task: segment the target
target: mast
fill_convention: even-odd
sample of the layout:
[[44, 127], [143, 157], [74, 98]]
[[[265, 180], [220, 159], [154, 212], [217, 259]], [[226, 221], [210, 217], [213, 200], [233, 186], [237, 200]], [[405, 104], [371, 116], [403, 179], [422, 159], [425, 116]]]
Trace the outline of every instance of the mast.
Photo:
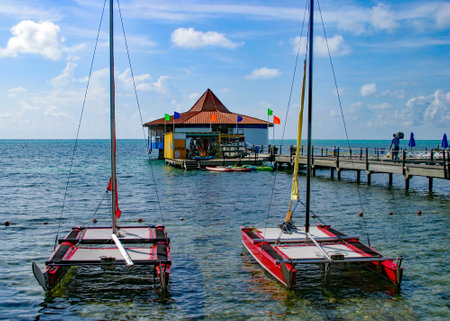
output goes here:
[[110, 132], [111, 154], [111, 182], [112, 226], [112, 230], [114, 234], [117, 234], [117, 226], [116, 228], [117, 220], [116, 215], [117, 209], [116, 188], [117, 190], [116, 179], [116, 142], [115, 119], [115, 95], [114, 72], [114, 56], [113, 52], [114, 47], [113, 38], [113, 0], [109, 0], [109, 34], [110, 68]]
[[309, 233], [310, 219], [309, 221], [310, 211], [310, 202], [311, 168], [312, 149], [311, 144], [311, 137], [312, 115], [312, 96], [313, 74], [313, 35], [314, 13], [314, 0], [310, 0], [310, 6], [309, 29], [309, 61], [308, 72], [309, 76], [308, 93], [308, 123], [307, 146], [307, 166], [306, 189], [306, 199], [305, 222], [305, 229], [306, 233]]

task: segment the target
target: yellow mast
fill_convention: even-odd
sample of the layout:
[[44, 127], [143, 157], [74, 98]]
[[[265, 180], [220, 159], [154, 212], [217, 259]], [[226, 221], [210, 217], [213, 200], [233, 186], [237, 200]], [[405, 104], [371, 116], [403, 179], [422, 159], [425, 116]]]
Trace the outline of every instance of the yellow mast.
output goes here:
[[306, 59], [304, 62], [304, 70], [302, 90], [301, 97], [301, 106], [299, 116], [297, 138], [296, 154], [295, 156], [294, 167], [292, 184], [291, 197], [289, 205], [288, 211], [284, 220], [285, 223], [291, 220], [292, 214], [292, 204], [294, 200], [299, 200], [299, 192], [298, 175], [299, 163], [301, 144], [301, 138], [303, 117], [304, 103], [305, 90], [306, 72]]

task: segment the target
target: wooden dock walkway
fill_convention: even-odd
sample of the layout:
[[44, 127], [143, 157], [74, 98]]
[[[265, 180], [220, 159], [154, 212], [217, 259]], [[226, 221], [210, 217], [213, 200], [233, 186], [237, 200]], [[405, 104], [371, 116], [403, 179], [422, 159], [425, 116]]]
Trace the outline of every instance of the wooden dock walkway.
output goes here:
[[[323, 148], [313, 147], [312, 166], [312, 175], [315, 175], [317, 169], [326, 169], [330, 170], [330, 176], [334, 178], [335, 172], [339, 181], [343, 171], [355, 171], [357, 184], [361, 182], [361, 172], [365, 172], [367, 176], [367, 184], [371, 185], [371, 179], [373, 174], [388, 174], [388, 183], [390, 187], [393, 182], [393, 174], [402, 175], [405, 181], [405, 189], [409, 190], [410, 179], [415, 176], [419, 176], [428, 178], [428, 189], [432, 192], [433, 184], [433, 179], [443, 179], [450, 180], [450, 170], [449, 151], [435, 151], [431, 150], [428, 157], [411, 156], [404, 150], [400, 153], [398, 162], [394, 162], [391, 158], [376, 149], [370, 152], [367, 148], [356, 149], [356, 153], [351, 150], [342, 151], [343, 149], [337, 148], [328, 150]], [[165, 159], [166, 166], [167, 165], [187, 170], [200, 169], [210, 166], [259, 165], [265, 162], [273, 162], [276, 169], [284, 167], [293, 167], [295, 158], [295, 152], [292, 147], [289, 154], [271, 154], [267, 153], [251, 154], [243, 157], [200, 160], [184, 159]], [[303, 153], [302, 147], [299, 163], [302, 166], [306, 166], [307, 158]], [[440, 155], [439, 159], [433, 156]]]
[[[359, 184], [361, 177], [361, 170], [367, 174], [367, 183], [371, 185], [371, 176], [376, 173], [383, 173], [389, 175], [389, 185], [392, 186], [393, 174], [403, 175], [405, 182], [405, 189], [409, 190], [409, 181], [414, 176], [418, 176], [427, 177], [429, 182], [428, 187], [431, 192], [434, 178], [443, 179], [450, 179], [450, 168], [449, 155], [448, 151], [444, 152], [442, 159], [424, 158], [407, 158], [405, 150], [400, 157], [399, 161], [395, 162], [391, 159], [387, 157], [381, 158], [380, 155], [373, 155], [369, 157], [368, 153], [357, 155], [348, 154], [340, 155], [339, 150], [331, 155], [312, 155], [312, 174], [315, 176], [316, 169], [329, 169], [331, 177], [334, 177], [334, 172], [337, 172], [337, 179], [340, 180], [342, 171], [356, 171], [356, 179]], [[291, 153], [290, 155], [275, 155], [274, 163], [276, 168], [283, 166], [293, 167], [296, 154]], [[304, 155], [300, 155], [299, 165], [306, 166], [308, 158]]]

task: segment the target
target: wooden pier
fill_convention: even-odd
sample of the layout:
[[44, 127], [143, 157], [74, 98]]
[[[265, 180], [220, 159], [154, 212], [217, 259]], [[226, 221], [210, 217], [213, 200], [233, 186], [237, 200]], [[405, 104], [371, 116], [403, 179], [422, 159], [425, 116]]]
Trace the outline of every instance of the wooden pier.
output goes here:
[[[393, 180], [393, 174], [398, 174], [403, 176], [405, 180], [405, 189], [408, 190], [410, 179], [414, 176], [428, 177], [428, 189], [432, 192], [433, 182], [433, 178], [446, 179], [450, 179], [450, 172], [449, 151], [441, 151], [442, 158], [438, 159], [433, 158], [434, 152], [432, 151], [429, 158], [408, 157], [405, 150], [400, 154], [399, 161], [395, 162], [389, 157], [381, 157], [379, 153], [373, 153], [369, 155], [368, 148], [363, 152], [362, 148], [359, 153], [355, 155], [351, 151], [343, 154], [338, 147], [332, 153], [324, 152], [322, 148], [320, 153], [313, 154], [312, 159], [312, 174], [315, 176], [316, 169], [330, 169], [330, 177], [334, 177], [334, 173], [337, 172], [337, 179], [340, 180], [342, 171], [355, 171], [357, 183], [361, 182], [361, 170], [367, 174], [367, 184], [371, 185], [371, 178], [373, 174], [380, 173], [388, 174], [389, 179], [388, 183], [391, 187]], [[291, 152], [289, 155], [280, 154], [275, 156], [274, 164], [276, 168], [283, 166], [293, 167], [296, 154]], [[306, 166], [307, 162], [306, 154], [300, 156], [299, 164]]]
[[[410, 179], [415, 176], [419, 176], [428, 178], [428, 189], [432, 192], [433, 184], [433, 179], [443, 179], [450, 180], [450, 170], [449, 151], [437, 150], [432, 150], [428, 152], [427, 157], [408, 154], [406, 150], [401, 151], [399, 155], [399, 161], [394, 162], [391, 156], [385, 155], [382, 150], [364, 148], [352, 149], [333, 148], [331, 149], [313, 146], [312, 167], [312, 175], [315, 176], [317, 169], [328, 169], [332, 178], [336, 175], [338, 180], [340, 180], [342, 171], [355, 171], [357, 184], [361, 182], [361, 172], [365, 172], [367, 176], [367, 184], [370, 185], [373, 174], [388, 174], [388, 184], [390, 187], [393, 183], [393, 174], [402, 175], [405, 181], [405, 189], [409, 190]], [[242, 157], [230, 158], [218, 158], [202, 160], [182, 159], [165, 159], [166, 165], [172, 166], [186, 170], [201, 169], [207, 166], [260, 165], [265, 162], [273, 162], [277, 170], [283, 167], [293, 167], [295, 158], [295, 149], [291, 147], [289, 154], [281, 154], [281, 150], [281, 146], [280, 149], [271, 149], [272, 153], [258, 154], [253, 153]], [[302, 147], [299, 164], [306, 167], [307, 158]], [[274, 151], [280, 152], [280, 154], [275, 154]]]

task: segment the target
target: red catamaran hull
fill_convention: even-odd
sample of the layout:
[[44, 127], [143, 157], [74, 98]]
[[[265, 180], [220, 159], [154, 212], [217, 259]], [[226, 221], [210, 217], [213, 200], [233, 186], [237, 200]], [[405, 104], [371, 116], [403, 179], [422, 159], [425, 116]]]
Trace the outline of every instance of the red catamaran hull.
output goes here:
[[[253, 242], [253, 238], [247, 233], [251, 229], [246, 229], [241, 227], [242, 235], [242, 240], [243, 244], [247, 250], [260, 265], [270, 274], [277, 280], [285, 286], [289, 288], [295, 285], [296, 281], [296, 270], [292, 264], [286, 263], [286, 267], [290, 273], [290, 279], [284, 276], [283, 275], [282, 268], [281, 264], [276, 262], [277, 259], [275, 255], [267, 250], [270, 245], [266, 245], [261, 248], [261, 242], [255, 243]], [[280, 257], [281, 258], [280, 254], [276, 252]]]
[[[247, 250], [262, 267], [277, 280], [289, 289], [295, 285], [297, 276], [297, 271], [294, 265], [289, 263], [284, 263], [286, 268], [283, 274], [283, 264], [281, 261], [293, 259], [277, 248], [267, 243], [263, 244], [264, 236], [258, 230], [251, 228], [241, 227], [242, 240], [243, 244]], [[403, 268], [399, 267], [393, 260], [379, 261], [369, 261], [361, 263], [393, 283], [397, 286], [400, 286], [403, 272]], [[383, 256], [379, 252], [361, 243], [356, 239], [347, 239], [345, 245], [352, 251], [364, 257], [370, 258], [375, 256], [379, 257]], [[320, 230], [332, 238], [345, 237], [345, 235], [332, 229], [328, 226], [319, 226]], [[285, 245], [285, 247], [296, 246], [294, 242], [289, 245]]]

